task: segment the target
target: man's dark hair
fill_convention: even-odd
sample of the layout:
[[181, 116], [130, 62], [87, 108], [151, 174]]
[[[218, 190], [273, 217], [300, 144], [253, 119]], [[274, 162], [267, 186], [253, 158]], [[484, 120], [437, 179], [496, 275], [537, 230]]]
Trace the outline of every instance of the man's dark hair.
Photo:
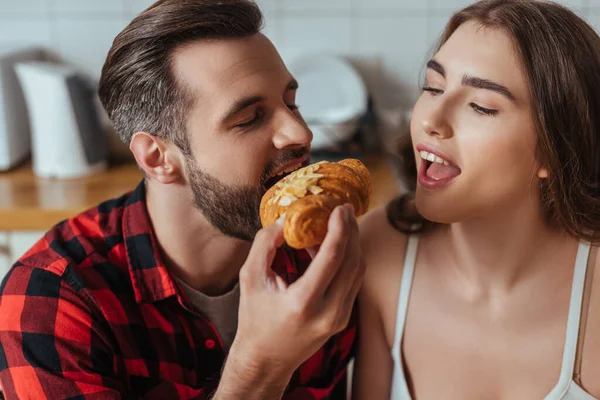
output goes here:
[[189, 42], [249, 37], [259, 32], [263, 22], [262, 12], [252, 0], [160, 0], [133, 20], [115, 39], [103, 67], [99, 87], [100, 99], [121, 139], [128, 143], [136, 132], [143, 131], [175, 143], [186, 154], [190, 154], [185, 126], [186, 114], [194, 104], [195, 96], [173, 73], [173, 53]]

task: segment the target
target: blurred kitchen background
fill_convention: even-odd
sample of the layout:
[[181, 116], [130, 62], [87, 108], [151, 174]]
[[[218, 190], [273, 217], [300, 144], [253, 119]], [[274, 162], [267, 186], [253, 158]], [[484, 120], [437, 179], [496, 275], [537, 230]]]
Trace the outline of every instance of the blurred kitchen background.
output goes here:
[[[141, 176], [131, 159], [127, 148], [111, 133], [110, 124], [95, 98], [95, 88], [105, 57], [114, 37], [139, 13], [152, 4], [153, 0], [0, 0], [0, 279], [16, 258], [20, 256], [56, 222], [133, 188]], [[348, 156], [364, 159], [373, 174], [375, 186], [374, 205], [384, 204], [403, 188], [398, 177], [396, 150], [398, 139], [407, 132], [410, 109], [418, 94], [425, 61], [431, 56], [436, 41], [452, 12], [472, 2], [468, 0], [258, 0], [266, 21], [265, 33], [274, 43], [300, 82], [299, 106], [315, 134], [314, 157], [336, 159]], [[571, 7], [600, 31], [600, 0], [562, 0], [562, 4]]]

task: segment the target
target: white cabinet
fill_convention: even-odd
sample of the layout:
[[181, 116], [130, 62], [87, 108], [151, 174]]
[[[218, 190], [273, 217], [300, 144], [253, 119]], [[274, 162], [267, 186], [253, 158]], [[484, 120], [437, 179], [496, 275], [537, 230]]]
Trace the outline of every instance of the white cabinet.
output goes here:
[[13, 231], [9, 232], [0, 232], [0, 281], [2, 280], [11, 266], [15, 262], [39, 240], [42, 238], [45, 233], [44, 231]]
[[13, 263], [18, 259], [33, 246], [36, 242], [42, 238], [45, 233], [44, 231], [12, 231], [10, 234], [10, 245], [11, 263]]
[[0, 282], [7, 272], [11, 264], [10, 250], [9, 243], [9, 236], [7, 232], [0, 232]]

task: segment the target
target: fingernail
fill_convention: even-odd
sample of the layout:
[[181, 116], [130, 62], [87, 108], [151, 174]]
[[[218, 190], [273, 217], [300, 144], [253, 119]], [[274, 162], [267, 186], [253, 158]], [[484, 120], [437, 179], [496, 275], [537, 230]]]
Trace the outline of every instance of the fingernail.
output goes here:
[[333, 215], [336, 212], [338, 212], [343, 219], [345, 216], [345, 211], [343, 205], [340, 205], [335, 207], [332, 213]]
[[351, 204], [349, 205], [348, 206], [348, 211], [350, 218], [354, 216], [355, 215], [355, 211], [353, 205]]
[[349, 217], [348, 211], [346, 207], [344, 206], [342, 206], [341, 210], [343, 219], [347, 222]]
[[349, 223], [350, 223], [351, 217], [351, 211], [349, 207], [348, 206], [344, 206], [345, 220]]

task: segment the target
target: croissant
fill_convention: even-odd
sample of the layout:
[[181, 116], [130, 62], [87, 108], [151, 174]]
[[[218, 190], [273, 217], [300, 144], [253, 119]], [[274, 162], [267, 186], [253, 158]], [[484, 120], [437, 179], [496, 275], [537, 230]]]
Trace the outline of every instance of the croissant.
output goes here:
[[339, 162], [319, 162], [300, 169], [285, 177], [268, 190], [262, 198], [260, 206], [260, 216], [263, 227], [268, 226], [275, 222], [284, 214], [283, 231], [285, 241], [292, 248], [301, 249], [321, 244], [325, 238], [330, 214], [336, 206], [351, 202], [353, 206], [357, 217], [367, 212], [372, 189], [372, 179], [368, 170], [361, 161], [354, 159], [346, 159]]

